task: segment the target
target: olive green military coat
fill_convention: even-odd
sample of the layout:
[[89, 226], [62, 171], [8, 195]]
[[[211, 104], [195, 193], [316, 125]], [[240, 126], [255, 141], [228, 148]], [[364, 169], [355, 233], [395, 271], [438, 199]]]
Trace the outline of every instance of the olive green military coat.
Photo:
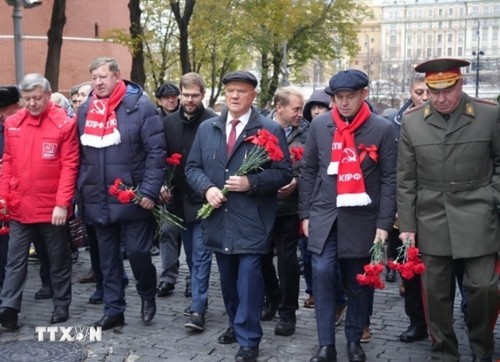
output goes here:
[[411, 110], [403, 117], [398, 156], [397, 177], [397, 196], [400, 231], [417, 232], [418, 247], [424, 254], [438, 256], [451, 256], [455, 258], [470, 258], [495, 253], [500, 250], [500, 219], [496, 208], [500, 203], [500, 116], [499, 107], [492, 103], [474, 99], [463, 93], [461, 103], [447, 122], [428, 102]]

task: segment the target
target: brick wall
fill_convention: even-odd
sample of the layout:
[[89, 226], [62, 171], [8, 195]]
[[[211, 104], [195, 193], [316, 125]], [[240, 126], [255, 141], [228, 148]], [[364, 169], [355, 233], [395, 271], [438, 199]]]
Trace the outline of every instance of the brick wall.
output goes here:
[[[67, 20], [63, 33], [63, 42], [60, 68], [59, 91], [66, 94], [73, 85], [89, 80], [88, 65], [93, 58], [99, 56], [110, 56], [116, 58], [121, 67], [123, 77], [129, 79], [131, 63], [131, 55], [126, 47], [108, 42], [104, 42], [96, 35], [96, 23], [100, 37], [111, 29], [123, 29], [128, 32], [129, 24], [128, 0], [67, 0], [66, 9]], [[46, 35], [50, 25], [53, 0], [43, 0], [42, 5], [32, 9], [22, 9], [23, 44], [24, 56], [24, 73], [44, 73], [47, 50], [47, 39]], [[15, 84], [15, 71], [12, 6], [8, 6], [5, 0], [0, 0], [0, 84]]]

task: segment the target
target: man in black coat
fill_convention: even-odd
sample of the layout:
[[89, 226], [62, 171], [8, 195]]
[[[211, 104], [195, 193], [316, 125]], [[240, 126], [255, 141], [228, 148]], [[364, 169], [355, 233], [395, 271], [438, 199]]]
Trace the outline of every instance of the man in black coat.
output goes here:
[[[199, 125], [205, 120], [217, 116], [214, 112], [205, 108], [203, 104], [205, 93], [205, 82], [200, 74], [192, 72], [182, 76], [180, 80], [181, 100], [179, 109], [164, 119], [164, 126], [169, 158], [175, 153], [182, 155], [180, 165], [175, 167], [172, 182], [172, 189], [164, 190], [163, 194], [172, 204], [174, 213], [184, 219], [186, 230], [181, 231], [187, 263], [191, 274], [192, 305], [188, 309], [191, 313], [185, 327], [196, 331], [203, 331], [205, 323], [204, 317], [206, 308], [212, 256], [211, 252], [205, 248], [202, 242], [201, 222], [197, 217], [197, 211], [202, 205], [204, 200], [199, 194], [194, 192], [187, 182], [184, 170], [187, 158]], [[161, 241], [172, 244], [171, 250], [177, 246], [177, 241], [170, 237]], [[178, 254], [174, 253], [169, 259], [176, 258]]]
[[308, 248], [312, 253], [313, 283], [319, 344], [319, 351], [311, 358], [311, 362], [323, 362], [336, 361], [335, 334], [335, 288], [337, 283], [335, 270], [339, 259], [344, 284], [347, 288], [347, 310], [345, 329], [349, 361], [365, 361], [365, 354], [360, 344], [363, 329], [368, 323], [373, 301], [373, 287], [360, 285], [356, 280], [356, 275], [363, 272], [363, 265], [370, 263], [370, 249], [375, 241], [385, 241], [393, 225], [396, 209], [395, 191], [396, 187], [396, 146], [393, 127], [389, 121], [374, 114], [366, 103], [368, 80], [367, 75], [359, 70], [350, 69], [340, 72], [332, 77], [325, 91], [332, 96], [334, 107], [331, 112], [321, 114], [314, 119], [311, 125], [302, 161], [299, 183], [299, 216], [303, 222], [303, 231], [308, 238]]

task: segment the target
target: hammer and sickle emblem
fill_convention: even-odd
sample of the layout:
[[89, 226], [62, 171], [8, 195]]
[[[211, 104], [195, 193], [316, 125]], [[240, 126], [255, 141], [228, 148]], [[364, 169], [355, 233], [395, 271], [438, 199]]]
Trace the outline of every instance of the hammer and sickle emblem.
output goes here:
[[346, 163], [355, 162], [357, 159], [356, 155], [353, 149], [349, 148], [345, 148], [343, 151], [343, 153], [344, 157], [342, 158], [341, 163]]

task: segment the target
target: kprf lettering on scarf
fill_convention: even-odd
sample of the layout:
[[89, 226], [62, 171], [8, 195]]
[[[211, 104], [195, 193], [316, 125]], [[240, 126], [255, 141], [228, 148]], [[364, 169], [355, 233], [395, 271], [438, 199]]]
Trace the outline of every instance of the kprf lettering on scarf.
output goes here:
[[339, 181], [342, 182], [347, 182], [353, 180], [359, 180], [362, 178], [361, 174], [357, 173], [354, 174], [348, 173], [347, 174], [339, 175]]

